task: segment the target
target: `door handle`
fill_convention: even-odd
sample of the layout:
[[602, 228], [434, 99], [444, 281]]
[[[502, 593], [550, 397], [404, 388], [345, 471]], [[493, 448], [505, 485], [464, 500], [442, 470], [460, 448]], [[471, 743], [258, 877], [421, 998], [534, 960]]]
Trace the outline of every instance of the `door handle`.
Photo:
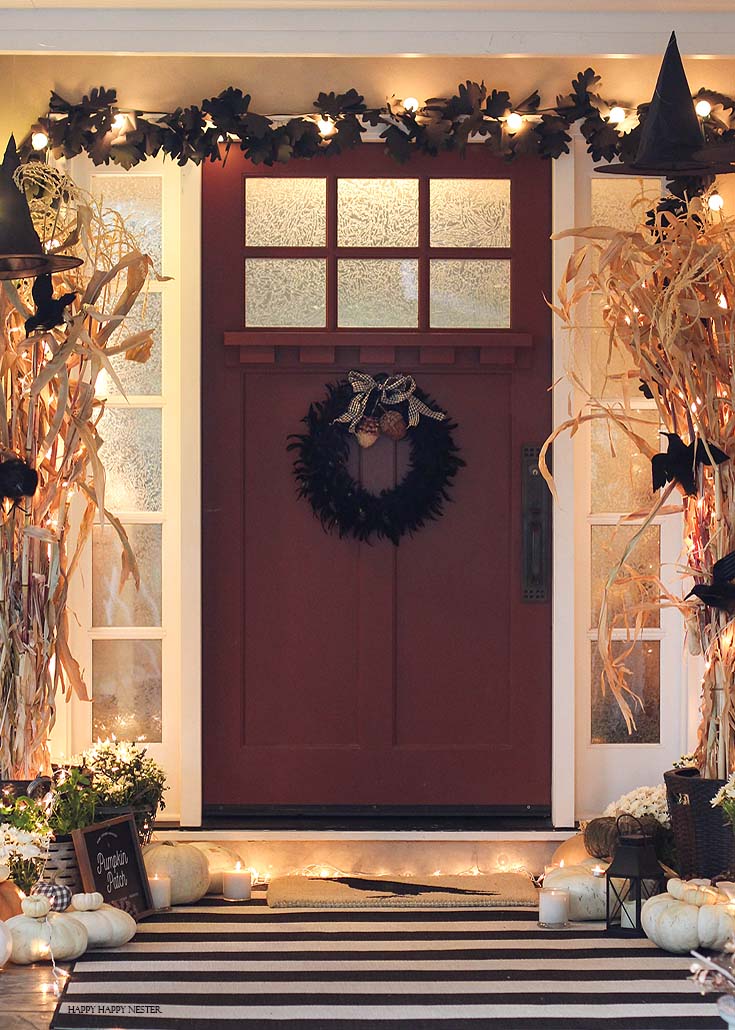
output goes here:
[[522, 522], [521, 585], [522, 601], [530, 604], [549, 601], [551, 588], [551, 494], [541, 474], [538, 463], [541, 447], [525, 444], [522, 448], [521, 518]]

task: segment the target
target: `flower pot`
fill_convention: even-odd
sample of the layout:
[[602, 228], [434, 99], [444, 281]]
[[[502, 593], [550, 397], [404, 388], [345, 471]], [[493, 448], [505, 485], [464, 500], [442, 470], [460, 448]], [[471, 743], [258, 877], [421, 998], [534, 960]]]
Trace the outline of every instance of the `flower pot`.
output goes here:
[[712, 808], [711, 801], [726, 781], [701, 777], [698, 770], [693, 768], [674, 769], [664, 774], [668, 804], [676, 845], [679, 874], [683, 877], [691, 876], [712, 878], [735, 871], [735, 834], [732, 827], [725, 821], [722, 808]]
[[43, 874], [45, 880], [52, 881], [69, 887], [73, 894], [79, 893], [83, 890], [81, 876], [71, 835], [58, 835], [49, 845], [47, 858]]

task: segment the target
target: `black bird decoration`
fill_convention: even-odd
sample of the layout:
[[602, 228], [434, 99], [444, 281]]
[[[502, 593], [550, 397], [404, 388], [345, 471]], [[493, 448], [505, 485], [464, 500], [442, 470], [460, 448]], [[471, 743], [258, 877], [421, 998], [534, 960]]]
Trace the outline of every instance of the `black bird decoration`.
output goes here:
[[[406, 882], [345, 876], [327, 878], [328, 882], [342, 883], [354, 889], [359, 890], [384, 893], [389, 891], [395, 896], [418, 896], [422, 894], [437, 893], [463, 895], [497, 895], [498, 891], [481, 891], [470, 889], [457, 888]], [[315, 879], [323, 880], [323, 877], [309, 877]]]
[[42, 274], [37, 277], [32, 288], [32, 295], [36, 305], [36, 313], [25, 321], [26, 336], [37, 330], [49, 330], [61, 324], [65, 321], [64, 309], [70, 305], [76, 296], [75, 292], [66, 293], [54, 300], [52, 279], [50, 274]]
[[713, 567], [711, 584], [698, 584], [690, 592], [685, 599], [687, 599], [693, 595], [699, 598], [704, 604], [714, 608], [730, 611], [735, 610], [735, 585], [732, 581], [735, 577], [735, 550], [715, 563]]
[[0, 497], [12, 499], [17, 502], [23, 497], [32, 497], [36, 491], [38, 484], [38, 472], [23, 461], [16, 458], [0, 462]]
[[[667, 452], [654, 455], [651, 459], [653, 490], [658, 490], [671, 480], [680, 484], [688, 496], [696, 493], [695, 472], [695, 465], [702, 464], [708, 466], [712, 464], [704, 443], [701, 439], [696, 442], [696, 461], [695, 459], [695, 442], [686, 445], [676, 433], [661, 433], [668, 438]], [[709, 449], [716, 464], [720, 464], [730, 459], [727, 454], [713, 444], [709, 444]]]

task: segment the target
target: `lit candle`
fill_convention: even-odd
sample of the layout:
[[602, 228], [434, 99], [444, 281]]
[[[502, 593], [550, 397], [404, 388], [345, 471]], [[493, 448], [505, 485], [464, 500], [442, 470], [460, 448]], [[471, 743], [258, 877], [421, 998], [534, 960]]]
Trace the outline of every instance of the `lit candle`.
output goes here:
[[591, 871], [593, 876], [598, 877], [603, 877], [605, 870], [600, 864], [593, 866]]
[[149, 878], [149, 883], [153, 907], [158, 910], [171, 908], [171, 885], [170, 876], [163, 874], [157, 874]]
[[250, 899], [251, 895], [251, 872], [242, 868], [242, 864], [238, 861], [234, 870], [223, 871], [223, 895], [225, 900], [237, 901]]
[[555, 928], [567, 926], [569, 917], [569, 890], [544, 888], [539, 891], [539, 925], [546, 928]]

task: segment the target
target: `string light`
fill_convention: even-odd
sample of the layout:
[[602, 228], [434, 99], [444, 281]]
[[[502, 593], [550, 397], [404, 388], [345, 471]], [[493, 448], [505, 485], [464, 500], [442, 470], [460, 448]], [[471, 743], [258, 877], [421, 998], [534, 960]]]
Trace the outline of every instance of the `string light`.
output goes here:
[[114, 117], [112, 121], [112, 126], [113, 130], [120, 132], [125, 126], [127, 121], [127, 116], [123, 113], [118, 112]]
[[704, 99], [700, 99], [696, 104], [695, 107], [696, 114], [703, 119], [707, 118], [711, 113], [712, 108], [710, 102]]
[[317, 122], [318, 129], [321, 136], [326, 138], [334, 134], [336, 127], [335, 123], [331, 117], [328, 116], [324, 117], [320, 117]]
[[615, 105], [610, 111], [608, 117], [608, 122], [615, 125], [622, 123], [626, 117], [626, 113], [625, 109], [618, 105]]
[[524, 119], [522, 115], [517, 112], [511, 112], [506, 119], [506, 124], [509, 132], [514, 133], [518, 131], [522, 127]]
[[721, 293], [718, 298], [718, 306], [723, 309], [727, 309], [727, 301], [724, 294], [725, 293]]
[[413, 97], [406, 97], [403, 102], [403, 106], [406, 111], [410, 113], [414, 113], [418, 110], [419, 106], [419, 102], [417, 98]]
[[724, 206], [724, 198], [716, 191], [709, 196], [708, 203], [709, 209], [716, 212], [722, 210]]
[[42, 130], [37, 130], [32, 133], [31, 140], [31, 144], [34, 150], [41, 151], [45, 149], [49, 143], [49, 139], [47, 133]]

